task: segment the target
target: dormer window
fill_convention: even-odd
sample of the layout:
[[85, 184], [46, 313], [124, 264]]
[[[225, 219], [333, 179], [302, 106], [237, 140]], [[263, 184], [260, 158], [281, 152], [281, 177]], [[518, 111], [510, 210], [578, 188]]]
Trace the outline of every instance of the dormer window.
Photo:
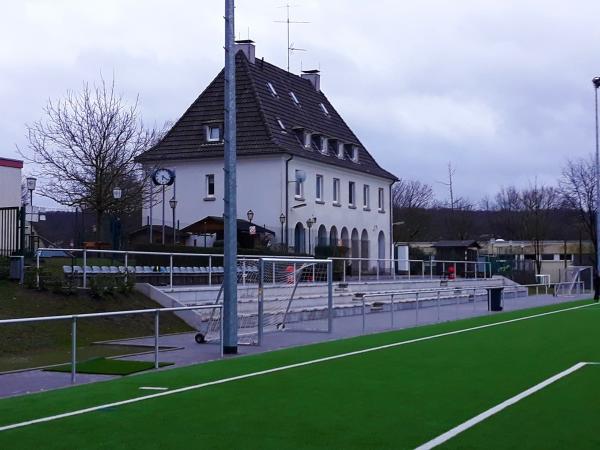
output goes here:
[[267, 85], [271, 93], [274, 97], [276, 97], [278, 96], [277, 92], [271, 82], [267, 82]]
[[304, 134], [304, 146], [306, 149], [310, 149], [311, 148], [312, 134], [308, 132], [305, 131]]
[[345, 149], [345, 144], [341, 142], [338, 142], [337, 153], [337, 157], [340, 159], [344, 159]]
[[322, 154], [327, 155], [328, 153], [328, 138], [323, 136], [321, 136], [320, 151]]
[[319, 106], [322, 111], [325, 115], [329, 116], [329, 112], [323, 103], [319, 103]]
[[285, 126], [281, 120], [281, 119], [278, 118], [276, 119], [278, 124], [282, 131], [282, 132], [286, 132], [286, 130]]
[[217, 125], [209, 125], [205, 127], [206, 131], [206, 138], [207, 142], [219, 142], [221, 139], [221, 131], [219, 126]]
[[300, 104], [299, 100], [295, 94], [294, 92], [290, 91], [290, 93], [289, 94], [295, 105], [300, 106]]
[[321, 142], [322, 137], [320, 135], [314, 134], [312, 135], [311, 136], [311, 148], [315, 150], [320, 152], [322, 151]]
[[346, 144], [345, 147], [344, 152], [344, 156], [346, 157], [353, 162], [357, 163], [358, 161], [358, 147], [354, 145], [350, 144]]

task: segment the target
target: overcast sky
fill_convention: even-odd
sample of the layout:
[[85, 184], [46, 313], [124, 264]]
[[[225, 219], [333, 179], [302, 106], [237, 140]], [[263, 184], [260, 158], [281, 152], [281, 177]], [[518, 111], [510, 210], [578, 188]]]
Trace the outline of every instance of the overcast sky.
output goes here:
[[[440, 199], [447, 197], [446, 187], [438, 182], [446, 180], [448, 161], [455, 167], [456, 194], [476, 200], [508, 184], [525, 185], [531, 180], [554, 183], [566, 159], [588, 155], [594, 148], [593, 93], [591, 78], [600, 73], [600, 2], [591, 0], [558, 1], [554, 0], [422, 0], [416, 1], [296, 0], [291, 19], [311, 22], [291, 28], [294, 46], [309, 50], [292, 55], [292, 70], [297, 74], [301, 67], [322, 69], [322, 90], [381, 165], [402, 178], [415, 178], [433, 185]], [[0, 156], [19, 158], [15, 145], [25, 146], [24, 124], [39, 119], [46, 101], [64, 96], [66, 91], [80, 89], [82, 82], [115, 77], [119, 91], [132, 100], [138, 93], [144, 122], [159, 125], [177, 119], [223, 66], [223, 0], [0, 0]], [[285, 19], [284, 0], [236, 0], [236, 34], [256, 40], [257, 56], [285, 68], [286, 60], [286, 27], [273, 21]]]

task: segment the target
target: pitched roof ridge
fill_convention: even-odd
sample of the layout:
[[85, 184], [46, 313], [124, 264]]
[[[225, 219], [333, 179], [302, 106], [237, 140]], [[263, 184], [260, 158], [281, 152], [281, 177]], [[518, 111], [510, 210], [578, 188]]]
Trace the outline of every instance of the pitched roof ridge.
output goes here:
[[246, 73], [251, 84], [254, 98], [257, 103], [258, 108], [262, 123], [266, 131], [268, 137], [271, 142], [272, 143], [277, 146], [280, 147], [278, 143], [276, 143], [270, 128], [267, 123], [266, 115], [264, 114], [263, 107], [262, 103], [258, 94], [257, 87], [251, 71], [248, 65], [249, 63], [244, 53], [241, 51], [242, 57], [243, 65], [246, 71]]

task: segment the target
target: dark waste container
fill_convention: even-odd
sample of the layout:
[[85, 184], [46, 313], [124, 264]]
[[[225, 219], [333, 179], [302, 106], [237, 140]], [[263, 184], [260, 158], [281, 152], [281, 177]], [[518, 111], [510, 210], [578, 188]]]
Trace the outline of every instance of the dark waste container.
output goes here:
[[502, 302], [502, 297], [503, 287], [496, 287], [494, 288], [488, 288], [488, 310], [493, 311], [503, 311]]

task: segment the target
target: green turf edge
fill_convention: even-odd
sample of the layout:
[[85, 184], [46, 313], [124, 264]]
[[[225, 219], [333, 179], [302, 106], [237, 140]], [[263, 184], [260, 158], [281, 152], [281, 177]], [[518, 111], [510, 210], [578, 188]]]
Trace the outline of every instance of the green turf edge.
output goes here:
[[13, 397], [0, 400], [0, 426], [94, 406], [100, 403], [109, 403], [147, 395], [138, 389], [140, 385], [153, 385], [166, 386], [173, 389], [276, 367], [392, 343], [488, 324], [494, 323], [546, 312], [562, 310], [593, 303], [590, 299], [537, 307], [418, 327], [383, 332], [270, 351], [258, 354], [244, 355], [158, 372], [149, 372], [128, 377]]
[[[154, 362], [149, 361], [122, 360], [107, 358], [94, 358], [89, 360], [76, 363], [76, 369], [77, 373], [86, 374], [113, 375], [119, 375], [124, 376], [152, 369], [154, 368]], [[54, 372], [71, 373], [72, 364], [67, 364], [46, 368], [45, 371]], [[164, 367], [173, 365], [173, 363], [167, 362], [159, 362], [159, 367]]]

